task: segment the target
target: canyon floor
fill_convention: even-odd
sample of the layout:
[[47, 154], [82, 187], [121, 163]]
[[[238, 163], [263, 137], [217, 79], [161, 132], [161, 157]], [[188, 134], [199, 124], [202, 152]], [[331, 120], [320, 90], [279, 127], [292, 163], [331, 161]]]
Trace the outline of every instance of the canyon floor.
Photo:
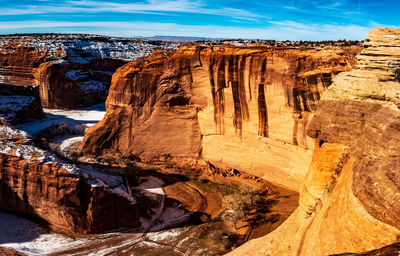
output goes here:
[[298, 206], [298, 193], [255, 177], [249, 183], [246, 174], [236, 173], [227, 177], [225, 172], [214, 167], [202, 168], [161, 164], [154, 163], [150, 164], [143, 163], [127, 164], [123, 167], [115, 167], [101, 163], [96, 164], [84, 162], [74, 156], [74, 152], [83, 138], [82, 134], [84, 130], [101, 120], [105, 113], [103, 104], [98, 104], [88, 108], [76, 110], [56, 110], [44, 109], [45, 119], [19, 125], [15, 127], [33, 135], [34, 139], [39, 142], [45, 139], [46, 143], [40, 145], [46, 149], [54, 152], [65, 160], [75, 163], [91, 177], [100, 180], [115, 190], [120, 189], [123, 194], [135, 194], [140, 206], [141, 228], [121, 228], [105, 233], [75, 237], [53, 232], [44, 225], [17, 215], [1, 211], [0, 246], [29, 255], [166, 255], [222, 255], [251, 239], [263, 236], [278, 227]]

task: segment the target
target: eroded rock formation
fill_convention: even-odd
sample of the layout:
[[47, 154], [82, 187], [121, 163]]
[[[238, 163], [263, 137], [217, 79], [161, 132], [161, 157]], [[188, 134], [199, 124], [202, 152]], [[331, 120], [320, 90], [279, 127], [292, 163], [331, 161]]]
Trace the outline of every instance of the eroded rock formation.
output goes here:
[[251, 241], [234, 251], [229, 255], [327, 255], [343, 253], [359, 253], [376, 249], [399, 241], [400, 233], [400, 187], [399, 171], [400, 133], [400, 84], [398, 78], [398, 72], [400, 65], [400, 29], [378, 28], [370, 31], [365, 42], [364, 49], [358, 56], [358, 64], [355, 70], [339, 74], [323, 96], [317, 107], [317, 111], [309, 126], [307, 134], [316, 140], [312, 163], [301, 189], [299, 207], [283, 225], [265, 237]]
[[3, 120], [0, 129], [0, 209], [37, 218], [54, 230], [70, 234], [83, 234], [104, 231], [121, 226], [140, 226], [139, 217], [136, 202], [130, 198], [112, 191], [98, 181], [82, 174], [76, 166], [64, 163], [52, 154], [33, 146], [30, 136], [25, 132], [11, 128]]
[[0, 118], [6, 119], [8, 123], [15, 124], [22, 123], [31, 121], [36, 119], [40, 119], [44, 117], [39, 94], [39, 86], [19, 86], [4, 84], [0, 84]]
[[151, 54], [156, 47], [169, 48], [173, 49], [175, 45], [159, 42], [123, 39], [85, 35], [66, 35], [45, 34], [41, 35], [13, 35], [0, 37], [0, 84], [23, 86], [40, 86], [40, 95], [43, 108], [76, 108], [93, 104], [106, 98], [112, 75], [117, 68], [129, 61]]
[[331, 79], [340, 72], [350, 70], [355, 63], [355, 55], [358, 51], [358, 47], [350, 48], [298, 49], [280, 48], [188, 45], [182, 47], [170, 57], [158, 54], [132, 62], [118, 69], [113, 77], [109, 95], [106, 102], [107, 113], [104, 119], [86, 133], [81, 149], [83, 154], [105, 157], [129, 157], [146, 161], [176, 161], [193, 163], [202, 160], [207, 160], [218, 166], [235, 168], [297, 190], [311, 161], [313, 143], [305, 134], [316, 103], [331, 83]]

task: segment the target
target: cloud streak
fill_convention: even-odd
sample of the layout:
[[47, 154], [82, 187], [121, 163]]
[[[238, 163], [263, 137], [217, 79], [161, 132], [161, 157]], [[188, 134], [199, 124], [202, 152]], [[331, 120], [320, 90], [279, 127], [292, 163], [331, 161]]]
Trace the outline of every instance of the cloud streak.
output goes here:
[[103, 12], [126, 13], [134, 13], [157, 14], [165, 15], [165, 13], [190, 13], [214, 15], [232, 17], [237, 19], [252, 20], [256, 20], [256, 18], [261, 18], [262, 16], [243, 9], [233, 8], [229, 7], [215, 8], [206, 7], [201, 1], [175, 0], [168, 0], [164, 1], [154, 0], [149, 0], [148, 2], [138, 3], [122, 3], [105, 1], [79, 0], [77, 1], [68, 1], [50, 5], [34, 6], [7, 8], [2, 8], [0, 11], [0, 15], [11, 15], [34, 14], [75, 13], [99, 13]]
[[103, 34], [113, 36], [131, 37], [137, 35], [147, 36], [160, 35], [194, 36], [220, 38], [236, 38], [259, 39], [298, 40], [334, 40], [346, 38], [353, 39], [364, 38], [370, 28], [356, 25], [344, 25], [302, 24], [291, 21], [277, 22], [271, 22], [271, 26], [267, 26], [263, 28], [249, 28], [233, 26], [197, 25], [184, 25], [173, 23], [147, 22], [56, 22], [40, 20], [32, 20], [28, 22], [0, 22], [0, 30], [40, 29], [46, 32], [57, 32], [92, 33]]
[[[396, 7], [397, 0], [386, 0], [392, 3], [393, 8], [365, 0], [278, 0], [270, 1], [248, 0], [143, 0], [130, 1], [122, 0], [29, 0], [7, 1], [0, 10], [0, 33], [33, 32], [56, 32], [71, 33], [75, 32], [104, 34], [120, 36], [140, 36], [163, 35], [241, 38], [308, 40], [341, 39], [363, 39], [369, 29], [380, 24], [398, 23]], [[391, 12], [391, 15], [380, 15], [382, 11]]]

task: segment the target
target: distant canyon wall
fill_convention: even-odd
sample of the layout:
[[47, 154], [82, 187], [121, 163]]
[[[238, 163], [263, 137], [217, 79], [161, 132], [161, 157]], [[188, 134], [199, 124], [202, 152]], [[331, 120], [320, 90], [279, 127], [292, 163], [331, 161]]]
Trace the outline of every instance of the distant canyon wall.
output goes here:
[[45, 34], [41, 35], [20, 35], [0, 36], [0, 86], [9, 85], [31, 87], [39, 86], [41, 103], [44, 108], [59, 108], [63, 109], [85, 107], [106, 99], [111, 81], [111, 77], [115, 70], [127, 62], [137, 58], [149, 55], [158, 47], [166, 49], [173, 49], [176, 45], [167, 43], [128, 39], [124, 39], [85, 35], [66, 35]]
[[399, 78], [400, 62], [400, 29], [378, 28], [370, 31], [364, 43], [364, 48], [357, 57], [358, 63], [353, 71], [340, 73], [335, 79], [332, 86], [325, 92], [309, 125], [307, 133], [316, 143], [311, 164], [300, 191], [299, 207], [284, 224], [267, 236], [250, 241], [232, 252], [228, 255], [329, 255], [345, 253], [360, 253], [395, 244], [377, 252], [373, 252], [365, 255], [391, 255], [396, 247], [400, 237], [400, 178], [399, 174], [400, 166], [400, 82]]
[[305, 134], [316, 105], [324, 91], [330, 86], [332, 80], [339, 72], [351, 70], [356, 63], [355, 56], [360, 47], [329, 47], [318, 49], [304, 49], [252, 47], [185, 45], [171, 56], [165, 56], [161, 53], [126, 64], [117, 70], [112, 79], [112, 85], [106, 102], [107, 114], [102, 121], [87, 131], [81, 147], [82, 154], [106, 157], [128, 157], [145, 161], [173, 161], [195, 163], [206, 160], [223, 167], [236, 168], [297, 190], [311, 161], [313, 142]]

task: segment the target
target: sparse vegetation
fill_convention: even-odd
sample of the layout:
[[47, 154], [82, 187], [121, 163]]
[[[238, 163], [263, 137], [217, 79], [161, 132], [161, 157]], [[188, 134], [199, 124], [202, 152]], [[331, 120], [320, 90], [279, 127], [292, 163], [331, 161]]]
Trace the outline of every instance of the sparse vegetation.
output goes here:
[[[239, 193], [235, 193], [228, 197], [224, 197], [224, 203], [227, 209], [221, 216], [223, 222], [229, 226], [232, 226], [236, 228], [241, 228], [236, 225], [241, 221], [243, 222], [247, 222], [252, 226], [258, 218], [256, 215], [262, 209], [268, 209], [268, 204], [265, 196], [254, 190], [244, 185], [239, 191]], [[253, 215], [253, 218], [250, 217]]]

